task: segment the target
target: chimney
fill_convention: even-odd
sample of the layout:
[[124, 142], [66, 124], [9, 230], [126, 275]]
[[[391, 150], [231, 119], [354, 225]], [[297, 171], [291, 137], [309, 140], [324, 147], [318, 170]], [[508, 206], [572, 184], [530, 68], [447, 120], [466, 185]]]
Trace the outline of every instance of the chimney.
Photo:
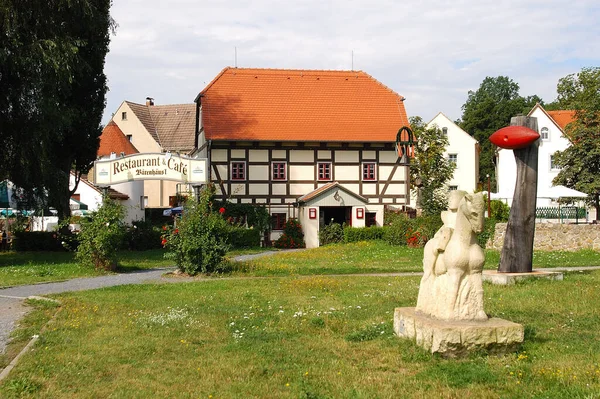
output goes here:
[[148, 97], [146, 97], [146, 105], [149, 106], [154, 106], [154, 98]]

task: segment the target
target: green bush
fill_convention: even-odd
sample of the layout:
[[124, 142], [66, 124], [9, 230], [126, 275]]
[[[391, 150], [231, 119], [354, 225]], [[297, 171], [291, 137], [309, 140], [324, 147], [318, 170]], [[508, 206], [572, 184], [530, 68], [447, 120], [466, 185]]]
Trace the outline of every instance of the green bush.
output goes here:
[[259, 229], [230, 226], [228, 229], [228, 237], [230, 245], [234, 248], [249, 248], [256, 247], [260, 246], [261, 235]]
[[349, 226], [344, 228], [343, 233], [343, 242], [348, 243], [363, 241], [382, 240], [384, 237], [386, 229], [383, 227], [374, 226], [361, 228], [349, 227]]
[[125, 214], [125, 210], [123, 206], [105, 196], [102, 206], [89, 219], [81, 221], [81, 231], [79, 234], [79, 246], [77, 250], [76, 257], [80, 264], [87, 266], [92, 266], [98, 269], [109, 270], [115, 271], [117, 267], [117, 251], [122, 245], [125, 234], [125, 228], [123, 222]]
[[340, 224], [336, 223], [331, 223], [328, 225], [323, 227], [319, 232], [319, 241], [320, 245], [325, 245], [333, 243], [341, 243], [344, 239], [344, 228]]
[[150, 220], [145, 221], [134, 221], [131, 227], [127, 229], [124, 242], [127, 248], [131, 250], [141, 251], [161, 248], [161, 236], [162, 232], [160, 228], [152, 224]]
[[61, 243], [60, 238], [57, 232], [37, 232], [15, 231], [13, 234], [12, 249], [18, 252], [29, 251], [65, 251], [65, 249]]
[[229, 249], [228, 238], [229, 225], [222, 216], [226, 209], [215, 213], [211, 206], [214, 189], [214, 185], [208, 185], [201, 191], [198, 203], [192, 199], [187, 200], [181, 217], [177, 222], [177, 228], [166, 228], [162, 241], [163, 246], [170, 251], [164, 256], [174, 260], [180, 271], [193, 275], [200, 273], [209, 273], [221, 271], [224, 264], [224, 256]]
[[510, 207], [507, 204], [500, 200], [490, 200], [490, 208], [491, 214], [489, 217], [494, 219], [498, 222], [504, 222], [508, 221], [510, 211]]
[[301, 248], [305, 247], [304, 238], [301, 225], [297, 219], [289, 219], [285, 222], [284, 226], [283, 235], [273, 244], [277, 248]]
[[405, 217], [401, 217], [395, 218], [393, 222], [384, 229], [383, 239], [393, 245], [405, 245], [410, 244], [413, 246], [422, 246], [430, 239], [434, 236], [438, 229], [443, 225], [440, 216], [430, 215], [432, 216], [422, 216], [412, 219]]
[[495, 226], [498, 221], [492, 218], [486, 218], [485, 220], [484, 227], [483, 231], [477, 236], [478, 244], [484, 249], [485, 249], [490, 238], [493, 238], [495, 231]]
[[243, 203], [234, 203], [215, 201], [212, 206], [216, 212], [222, 208], [225, 209], [223, 216], [230, 224], [242, 225], [246, 227], [252, 227], [258, 231], [259, 235], [270, 227], [271, 216], [264, 205], [258, 205]]

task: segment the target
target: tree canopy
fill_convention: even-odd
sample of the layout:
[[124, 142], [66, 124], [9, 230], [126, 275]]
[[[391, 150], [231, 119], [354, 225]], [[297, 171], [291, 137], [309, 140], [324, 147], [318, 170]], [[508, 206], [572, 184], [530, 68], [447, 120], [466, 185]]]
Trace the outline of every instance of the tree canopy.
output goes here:
[[49, 206], [55, 207], [61, 216], [69, 215], [69, 177], [73, 169], [77, 179], [90, 168], [96, 156], [107, 87], [103, 69], [111, 32], [115, 25], [109, 14], [111, 0], [4, 0], [0, 6], [0, 135], [3, 146], [0, 156], [0, 178], [8, 178], [29, 194], [45, 192]]
[[427, 128], [421, 117], [410, 117], [410, 122], [415, 138], [415, 155], [411, 162], [410, 168], [411, 186], [416, 187], [417, 206], [420, 206], [425, 214], [436, 215], [447, 208], [447, 190], [446, 183], [452, 178], [455, 167], [444, 155], [445, 150], [448, 145], [448, 138], [437, 126]]
[[473, 136], [479, 142], [481, 151], [480, 155], [479, 170], [480, 182], [484, 182], [488, 173], [491, 177], [492, 185], [496, 184], [495, 168], [494, 164], [495, 148], [489, 140], [489, 136], [499, 129], [509, 125], [511, 117], [521, 114], [527, 114], [532, 107], [538, 102], [543, 103], [537, 95], [526, 97], [519, 96], [519, 85], [507, 76], [499, 76], [497, 77], [486, 77], [477, 91], [469, 91], [467, 100], [462, 107], [463, 112], [460, 124], [461, 128]]
[[583, 192], [589, 195], [588, 202], [596, 207], [596, 217], [598, 221], [600, 214], [600, 67], [585, 68], [576, 74], [572, 74], [560, 79], [557, 86], [558, 100], [561, 109], [575, 110], [575, 120], [566, 126], [565, 132], [571, 144], [566, 150], [555, 153], [554, 160], [557, 166], [561, 169], [552, 183], [563, 185]]

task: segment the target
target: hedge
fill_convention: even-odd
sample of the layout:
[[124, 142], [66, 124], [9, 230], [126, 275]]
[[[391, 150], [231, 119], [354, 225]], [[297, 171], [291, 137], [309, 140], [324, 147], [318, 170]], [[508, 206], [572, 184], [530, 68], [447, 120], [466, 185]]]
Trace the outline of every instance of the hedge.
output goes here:
[[31, 251], [64, 251], [66, 250], [61, 243], [58, 232], [29, 232], [21, 231], [19, 232], [14, 232], [12, 244], [12, 249], [18, 252]]
[[246, 248], [259, 247], [261, 237], [260, 233], [258, 229], [249, 229], [242, 227], [234, 227], [230, 227], [228, 232], [229, 244], [234, 248]]
[[379, 240], [383, 239], [385, 232], [385, 227], [372, 226], [370, 227], [359, 228], [353, 227], [345, 227], [343, 232], [344, 236], [343, 240], [345, 243], [349, 243], [362, 241]]

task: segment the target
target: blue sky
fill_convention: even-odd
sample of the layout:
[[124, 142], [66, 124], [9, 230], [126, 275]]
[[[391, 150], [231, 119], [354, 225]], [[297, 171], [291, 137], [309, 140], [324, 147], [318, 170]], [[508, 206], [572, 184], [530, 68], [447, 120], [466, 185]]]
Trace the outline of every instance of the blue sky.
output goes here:
[[366, 72], [407, 99], [405, 105], [409, 116], [419, 115], [427, 122], [441, 111], [453, 120], [459, 118], [469, 90], [476, 90], [486, 76], [508, 76], [520, 85], [520, 94], [524, 96], [536, 94], [548, 102], [555, 99], [558, 79], [588, 66], [600, 66], [600, 2], [588, 0], [565, 1], [561, 0], [430, 1], [394, 0], [297, 0], [293, 2], [268, 0], [160, 0], [115, 0], [110, 13], [119, 25], [112, 39], [105, 69], [110, 87], [103, 123], [107, 122], [123, 100], [144, 103], [147, 96], [155, 98], [156, 104], [191, 103], [199, 92], [226, 66], [235, 66], [237, 52], [237, 67], [347, 70], [354, 69]]

